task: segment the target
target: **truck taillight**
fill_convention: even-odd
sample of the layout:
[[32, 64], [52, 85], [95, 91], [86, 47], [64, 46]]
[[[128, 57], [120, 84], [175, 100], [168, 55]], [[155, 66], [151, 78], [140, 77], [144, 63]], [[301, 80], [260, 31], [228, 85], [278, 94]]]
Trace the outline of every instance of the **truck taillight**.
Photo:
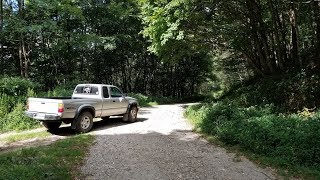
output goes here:
[[59, 113], [63, 113], [64, 111], [64, 105], [61, 103], [59, 103], [58, 106], [58, 111]]

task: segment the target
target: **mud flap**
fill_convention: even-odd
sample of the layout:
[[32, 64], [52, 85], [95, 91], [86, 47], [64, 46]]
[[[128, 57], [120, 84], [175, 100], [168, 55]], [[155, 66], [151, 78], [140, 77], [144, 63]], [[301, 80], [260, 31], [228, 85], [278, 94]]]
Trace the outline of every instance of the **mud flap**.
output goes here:
[[123, 115], [123, 121], [128, 121], [128, 113], [127, 113]]
[[76, 128], [77, 118], [76, 118], [72, 121], [71, 125], [71, 129], [75, 130]]
[[127, 108], [127, 110], [125, 114], [123, 116], [123, 121], [128, 121], [130, 109], [131, 108], [131, 104], [129, 104]]

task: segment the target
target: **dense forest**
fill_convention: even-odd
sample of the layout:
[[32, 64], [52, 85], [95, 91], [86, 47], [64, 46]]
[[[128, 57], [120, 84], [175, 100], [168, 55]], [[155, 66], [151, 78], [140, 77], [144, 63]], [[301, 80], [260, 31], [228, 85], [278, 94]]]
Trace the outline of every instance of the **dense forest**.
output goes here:
[[114, 84], [122, 87], [125, 92], [138, 92], [166, 96], [176, 96], [191, 95], [196, 92], [197, 88], [208, 76], [211, 67], [208, 56], [204, 53], [197, 52], [174, 59], [168, 57], [167, 61], [148, 51], [149, 40], [143, 37], [141, 32], [144, 28], [143, 19], [141, 15], [141, 4], [135, 1], [75, 1], [71, 0], [61, 1], [27, 1], [21, 0], [17, 1], [1, 0], [1, 61], [1, 67], [4, 67], [1, 73], [4, 76], [19, 76], [33, 80], [43, 85], [46, 90], [51, 89], [59, 85], [79, 82], [102, 83]]
[[319, 60], [320, 34], [320, 9], [319, 2], [315, 0], [308, 1], [292, 0], [279, 1], [271, 0], [234, 0], [218, 1], [214, 0], [198, 1], [191, 0], [169, 1], [161, 0], [157, 1], [137, 0], [124, 1], [94, 0], [90, 1], [74, 0], [1, 0], [0, 64], [2, 68], [1, 76], [19, 76], [35, 81], [43, 86], [44, 90], [54, 89], [57, 85], [80, 82], [105, 83], [118, 85], [126, 91], [165, 96], [179, 96], [190, 95], [209, 89], [220, 87], [228, 89], [233, 85], [253, 77], [278, 76], [292, 71], [297, 72], [304, 70], [317, 70]]
[[69, 94], [76, 83], [102, 83], [118, 85], [126, 92], [139, 93], [160, 98], [182, 98], [201, 94], [206, 95], [205, 103], [187, 108], [186, 116], [191, 119], [198, 131], [211, 136], [227, 145], [240, 147], [246, 152], [250, 152], [264, 164], [285, 168], [287, 172], [294, 174], [303, 174], [309, 177], [320, 177], [320, 113], [318, 109], [320, 102], [320, 1], [312, 0], [151, 0], [0, 0], [0, 123], [0, 132], [15, 129], [22, 121], [32, 122], [18, 129], [34, 127], [34, 123], [23, 116], [24, 105], [27, 96], [52, 95]]

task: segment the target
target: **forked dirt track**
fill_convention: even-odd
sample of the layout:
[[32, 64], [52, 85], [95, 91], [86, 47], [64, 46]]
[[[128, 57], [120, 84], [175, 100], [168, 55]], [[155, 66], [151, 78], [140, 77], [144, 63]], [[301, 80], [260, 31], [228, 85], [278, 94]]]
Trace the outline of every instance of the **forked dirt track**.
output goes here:
[[252, 179], [275, 179], [277, 178], [271, 169], [262, 169], [245, 158], [236, 157], [234, 153], [229, 153], [224, 149], [211, 144], [192, 131], [192, 127], [187, 123], [183, 116], [185, 104], [178, 104], [174, 105], [163, 105], [147, 108], [140, 109], [138, 116], [138, 122], [128, 124], [117, 121], [107, 125], [96, 127], [91, 133], [96, 136], [96, 140], [94, 144], [91, 148], [85, 163], [81, 168], [82, 173], [86, 179], [181, 179], [241, 179], [245, 180]]

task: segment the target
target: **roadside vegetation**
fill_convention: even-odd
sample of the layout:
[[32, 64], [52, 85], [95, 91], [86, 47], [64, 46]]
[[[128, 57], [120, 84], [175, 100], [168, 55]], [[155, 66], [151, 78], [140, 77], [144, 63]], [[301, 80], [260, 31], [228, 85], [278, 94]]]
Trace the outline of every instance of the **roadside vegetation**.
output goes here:
[[175, 97], [168, 97], [152, 96], [144, 95], [140, 93], [130, 93], [128, 95], [137, 99], [139, 103], [139, 106], [144, 107], [148, 107], [156, 105], [167, 104], [179, 103], [188, 102], [197, 102], [205, 100], [205, 98], [208, 96], [202, 95], [196, 95], [188, 97], [179, 98]]
[[16, 179], [73, 179], [76, 177], [81, 178], [81, 174], [76, 170], [82, 164], [89, 147], [93, 141], [93, 136], [87, 135], [79, 135], [77, 136], [58, 141], [50, 145], [46, 146], [42, 146], [36, 147], [26, 148], [4, 153], [0, 153], [0, 169], [1, 179], [9, 179], [7, 180]]
[[40, 127], [40, 123], [24, 115], [24, 110], [25, 112], [27, 106], [26, 101], [28, 97], [48, 97], [67, 96], [71, 96], [74, 86], [72, 89], [68, 87], [64, 86], [60, 86], [52, 90], [47, 91], [41, 90], [44, 88], [39, 84], [38, 84], [26, 79], [18, 77], [5, 77], [0, 79], [0, 133], [14, 130], [17, 131], [31, 129], [38, 127]]
[[[319, 179], [320, 175], [320, 112], [315, 108], [319, 106], [320, 85], [318, 80], [319, 76], [307, 76], [299, 74], [295, 76], [285, 77], [286, 81], [270, 79], [260, 80], [252, 82], [252, 85], [242, 87], [231, 92], [219, 99], [209, 102], [187, 108], [186, 115], [194, 126], [196, 131], [211, 137], [210, 139], [214, 141], [236, 149], [243, 153], [247, 156], [265, 165], [274, 167], [281, 170], [280, 173], [286, 176], [294, 176]], [[299, 86], [302, 84], [306, 86]]]
[[33, 132], [21, 133], [9, 135], [5, 137], [1, 138], [0, 139], [0, 143], [9, 144], [14, 142], [21, 141], [34, 138], [43, 138], [47, 137], [51, 135], [52, 134], [46, 131], [41, 131], [39, 132]]

